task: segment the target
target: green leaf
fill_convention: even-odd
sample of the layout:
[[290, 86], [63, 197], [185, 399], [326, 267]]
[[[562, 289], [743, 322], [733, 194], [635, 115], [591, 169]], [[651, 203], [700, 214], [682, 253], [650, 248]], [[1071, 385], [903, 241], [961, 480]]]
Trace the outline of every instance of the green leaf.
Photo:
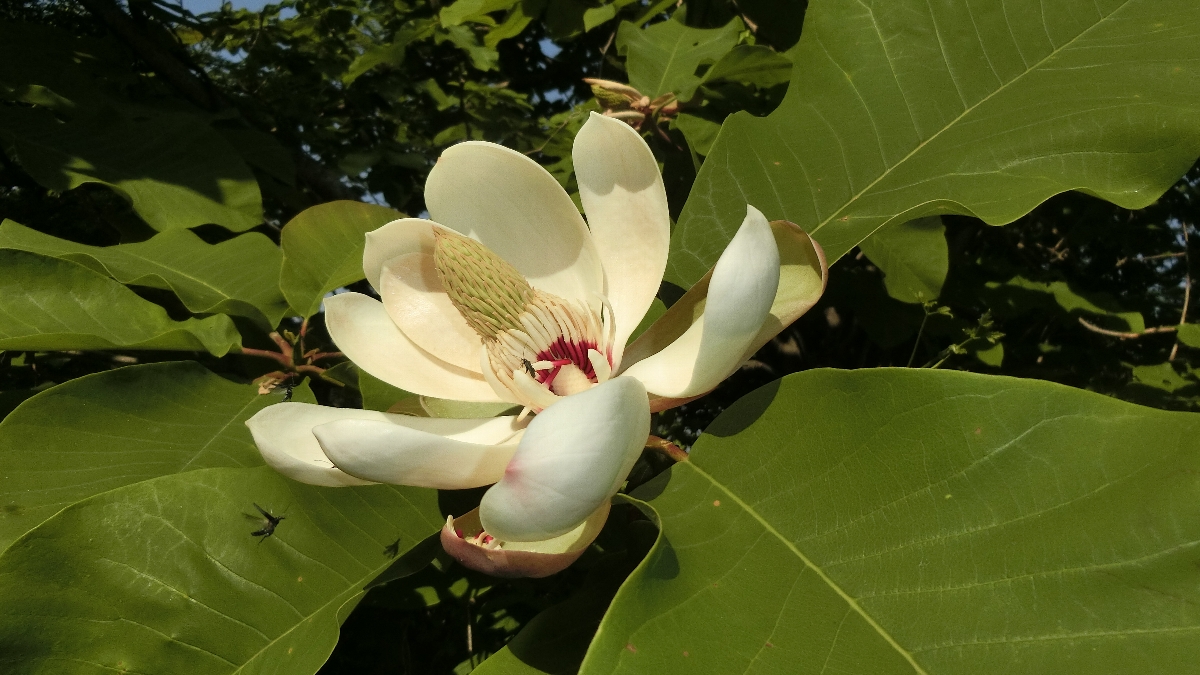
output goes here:
[[202, 319], [171, 320], [163, 308], [143, 299], [118, 282], [76, 263], [17, 250], [0, 251], [0, 333], [0, 350], [74, 350], [119, 348], [206, 351], [220, 357], [240, 344], [240, 336], [228, 316], [218, 315]]
[[1136, 384], [1162, 390], [1169, 393], [1174, 393], [1182, 389], [1196, 386], [1200, 383], [1190, 369], [1183, 376], [1176, 370], [1169, 361], [1159, 364], [1132, 367], [1133, 379]]
[[724, 80], [748, 84], [758, 87], [769, 87], [786, 83], [791, 79], [792, 61], [785, 55], [761, 45], [737, 45], [717, 61], [705, 74], [703, 78], [704, 83]]
[[[185, 673], [196, 675], [316, 672], [335, 646], [340, 624], [362, 596], [364, 587], [400, 555], [442, 527], [436, 491], [382, 486], [359, 488], [317, 488], [286, 479], [267, 467], [248, 469], [212, 468], [153, 479], [107, 492], [69, 507], [19, 540], [0, 557], [0, 648], [8, 674], [71, 672]], [[265, 524], [254, 504], [285, 519], [262, 541], [250, 535]]]
[[201, 468], [261, 466], [263, 462], [243, 422], [267, 404], [280, 402], [281, 394], [259, 395], [256, 386], [233, 384], [193, 362], [167, 362], [125, 367], [78, 378], [36, 394], [0, 422], [0, 504], [0, 550], [66, 506], [106, 491], [160, 476]]
[[1200, 348], [1200, 324], [1181, 324], [1178, 329], [1178, 340], [1185, 345], [1196, 348]]
[[898, 300], [909, 303], [920, 303], [930, 301], [939, 297], [949, 266], [949, 256], [944, 227], [939, 217], [929, 217], [911, 221], [890, 224], [878, 230], [858, 244], [864, 255], [885, 273], [884, 282], [889, 294]]
[[1003, 318], [1017, 316], [1026, 312], [1059, 309], [1074, 315], [1084, 314], [1103, 317], [1111, 324], [1101, 327], [1139, 333], [1145, 330], [1144, 319], [1139, 312], [1121, 312], [1112, 297], [1102, 293], [1086, 294], [1073, 291], [1065, 281], [1045, 282], [1032, 281], [1018, 275], [1006, 282], [988, 282], [980, 294], [982, 298], [997, 315]]
[[703, 117], [686, 113], [681, 113], [674, 119], [674, 126], [682, 132], [688, 143], [695, 152], [701, 155], [707, 155], [715, 142], [720, 129], [721, 124]]
[[1195, 673], [1200, 631], [1200, 592], [1194, 560], [1200, 537], [1200, 415], [1155, 410], [1047, 382], [928, 370], [872, 369], [861, 371], [811, 370], [784, 378], [745, 397], [722, 414], [695, 446], [690, 458], [638, 491], [661, 517], [661, 537], [648, 557], [619, 591], [587, 654], [581, 673], [855, 672], [933, 675]]
[[635, 24], [623, 21], [617, 31], [616, 43], [619, 53], [627, 57], [626, 65], [630, 85], [652, 98], [671, 92], [684, 101], [690, 99], [701, 82], [697, 71], [702, 65], [715, 63], [737, 44], [743, 25], [736, 17], [723, 27], [714, 29], [700, 29], [688, 27], [676, 18], [641, 29]]
[[222, 313], [250, 318], [266, 331], [274, 330], [287, 309], [287, 304], [277, 287], [283, 253], [263, 234], [249, 233], [215, 245], [210, 245], [188, 230], [179, 230], [161, 233], [144, 242], [104, 247], [86, 246], [44, 234], [5, 219], [0, 225], [0, 248], [23, 250], [75, 262], [127, 284], [170, 290], [177, 295], [190, 312], [203, 314]]
[[468, 21], [473, 21], [493, 12], [510, 9], [521, 0], [457, 0], [452, 4], [445, 7], [438, 14], [442, 27], [456, 26]]
[[91, 182], [110, 187], [131, 203], [138, 215], [157, 231], [180, 229], [213, 223], [234, 231], [245, 231], [262, 223], [261, 197], [254, 176], [232, 147], [200, 117], [184, 113], [148, 112], [127, 117], [113, 112], [101, 112], [60, 122], [46, 108], [0, 107], [0, 140], [5, 141], [23, 169], [44, 187], [61, 193]]
[[814, 236], [832, 262], [888, 222], [946, 213], [972, 214], [992, 224], [1009, 223], [1054, 194], [1076, 188], [1129, 208], [1144, 208], [1165, 191], [1200, 154], [1200, 6], [1189, 0], [1063, 0], [1050, 6], [1030, 0], [939, 4], [910, 0], [875, 5], [849, 0], [815, 0], [809, 5], [800, 42], [791, 52], [795, 66], [785, 101], [765, 119], [738, 112], [727, 120], [696, 180], [673, 235], [668, 280], [687, 288], [709, 270], [742, 221], [748, 201], [772, 219], [790, 219]]
[[364, 371], [356, 369], [358, 374], [358, 387], [362, 396], [364, 409], [382, 411], [386, 412], [400, 401], [411, 398], [415, 400], [415, 395], [384, 382]]
[[386, 65], [397, 67], [403, 63], [407, 48], [414, 41], [425, 38], [432, 34], [435, 25], [433, 21], [416, 21], [398, 31], [393, 41], [387, 44], [373, 47], [367, 50], [353, 61], [346, 72], [342, 77], [343, 84], [348, 85], [362, 75], [380, 65]]
[[305, 318], [316, 314], [326, 293], [364, 278], [363, 259], [365, 233], [406, 216], [389, 208], [351, 201], [335, 201], [306, 209], [286, 224], [282, 232], [281, 241], [284, 257], [279, 286], [293, 310]]

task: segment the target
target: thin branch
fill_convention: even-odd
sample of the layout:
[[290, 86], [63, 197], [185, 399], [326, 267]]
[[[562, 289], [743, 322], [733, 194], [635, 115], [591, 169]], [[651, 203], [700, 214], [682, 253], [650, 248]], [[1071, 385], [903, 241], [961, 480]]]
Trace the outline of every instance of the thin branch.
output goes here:
[[1088, 321], [1080, 316], [1078, 320], [1082, 326], [1091, 331], [1100, 334], [1121, 339], [1135, 339], [1146, 335], [1166, 333], [1173, 333], [1177, 331], [1178, 326], [1163, 326], [1148, 328], [1141, 332], [1133, 332], [1115, 331], [1102, 328]]
[[[1190, 225], [1186, 222], [1182, 222], [1182, 229], [1184, 240], [1184, 248], [1183, 255], [1185, 262], [1185, 291], [1182, 311], [1179, 325], [1182, 326], [1186, 323], [1190, 301], [1191, 287], [1191, 277], [1190, 258], [1189, 251], [1190, 245], [1188, 231]], [[1176, 357], [1178, 352], [1179, 342], [1177, 338], [1173, 345], [1167, 361], [1173, 361]]]
[[686, 452], [681, 449], [676, 445], [665, 439], [652, 435], [647, 438], [645, 449], [651, 449], [667, 457], [676, 462], [687, 461], [689, 456]]

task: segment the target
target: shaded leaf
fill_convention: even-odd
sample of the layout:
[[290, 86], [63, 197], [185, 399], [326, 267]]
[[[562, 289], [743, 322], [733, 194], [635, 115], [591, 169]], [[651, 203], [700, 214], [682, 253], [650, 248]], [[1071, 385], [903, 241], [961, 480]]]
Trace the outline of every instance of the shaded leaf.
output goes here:
[[700, 155], [707, 155], [715, 142], [720, 129], [721, 124], [703, 117], [686, 113], [681, 113], [673, 120], [674, 127], [680, 130], [693, 150]]
[[[61, 671], [61, 663], [88, 665], [96, 671], [222, 675], [237, 673], [315, 673], [336, 644], [340, 623], [362, 597], [364, 587], [393, 562], [390, 551], [402, 554], [443, 525], [435, 491], [381, 486], [358, 488], [317, 488], [286, 479], [267, 467], [248, 469], [211, 468], [158, 478], [112, 490], [67, 508], [12, 545], [0, 559], [0, 646], [9, 674]], [[255, 511], [255, 503], [282, 519], [271, 536], [260, 541], [250, 534], [264, 522]]]
[[184, 113], [148, 112], [134, 116], [103, 112], [59, 122], [46, 108], [0, 107], [0, 136], [25, 171], [46, 188], [62, 193], [87, 183], [99, 183], [116, 190], [153, 229], [164, 231], [213, 223], [234, 231], [246, 231], [262, 222], [261, 196], [254, 176], [235, 151], [202, 117]]
[[673, 91], [680, 100], [689, 100], [701, 82], [701, 76], [696, 72], [702, 65], [714, 63], [736, 45], [744, 24], [736, 17], [723, 27], [714, 29], [701, 29], [688, 27], [677, 18], [639, 29], [637, 25], [623, 21], [617, 31], [616, 44], [620, 53], [625, 56], [630, 85], [651, 98]]
[[933, 4], [918, 0], [865, 4], [851, 0], [822, 0], [811, 3], [800, 42], [793, 50], [793, 78], [783, 103], [765, 119], [742, 113], [729, 117], [697, 178], [673, 235], [668, 280], [688, 288], [714, 264], [744, 216], [747, 201], [772, 218], [794, 221], [815, 237], [832, 262], [889, 221], [946, 213], [970, 214], [994, 224], [1011, 222], [1054, 194], [1076, 188], [1130, 208], [1144, 208], [1165, 191], [1200, 155], [1200, 41], [1200, 6], [1185, 0], [1066, 0], [1046, 6], [1031, 0]]
[[661, 517], [662, 535], [647, 559], [619, 591], [586, 657], [581, 673], [855, 672], [944, 674], [1198, 672], [1194, 655], [1200, 640], [1200, 594], [1194, 561], [1200, 535], [1200, 415], [1155, 410], [1046, 382], [927, 370], [873, 369], [864, 371], [808, 370], [762, 388], [727, 409], [695, 446], [692, 456], [638, 491]]
[[789, 82], [793, 64], [787, 56], [762, 45], [737, 45], [718, 60], [703, 76], [704, 83], [725, 80], [744, 83], [759, 87], [769, 87]]
[[[268, 404], [280, 402], [282, 394], [259, 395], [256, 386], [233, 384], [193, 362], [168, 362], [124, 367], [75, 379], [37, 394], [0, 422], [0, 508], [0, 550], [66, 506], [100, 493], [151, 478], [196, 469], [219, 467], [252, 467], [264, 464], [243, 422]], [[306, 397], [297, 390], [296, 401]]]
[[316, 314], [326, 293], [364, 278], [363, 265], [364, 234], [404, 215], [389, 208], [359, 202], [335, 201], [306, 209], [286, 224], [282, 232], [281, 241], [284, 257], [279, 284], [292, 309], [305, 318]]
[[989, 307], [1000, 317], [1014, 317], [1029, 311], [1052, 309], [1056, 308], [1076, 316], [1083, 314], [1107, 318], [1104, 328], [1140, 333], [1145, 330], [1144, 319], [1139, 312], [1121, 312], [1112, 297], [1100, 293], [1088, 294], [1075, 292], [1064, 281], [1040, 282], [1017, 276], [1006, 282], [988, 282], [980, 294]]
[[240, 345], [240, 336], [228, 316], [218, 315], [202, 319], [171, 320], [163, 308], [143, 299], [118, 282], [76, 263], [17, 250], [0, 250], [0, 349], [25, 350], [75, 350], [120, 348], [207, 351], [218, 357]]
[[884, 282], [889, 294], [902, 302], [919, 303], [935, 300], [939, 297], [949, 266], [949, 256], [944, 227], [939, 217], [930, 217], [911, 221], [890, 224], [878, 230], [859, 244], [862, 253], [885, 273]]
[[1185, 345], [1196, 348], [1200, 348], [1200, 324], [1181, 324], [1178, 330], [1178, 340]]
[[204, 314], [219, 313], [243, 316], [255, 321], [266, 331], [274, 330], [287, 309], [287, 304], [277, 286], [283, 254], [267, 237], [257, 233], [249, 233], [215, 245], [208, 244], [188, 230], [179, 230], [161, 233], [144, 242], [102, 247], [79, 244], [41, 233], [6, 219], [0, 226], [0, 248], [17, 249], [72, 261], [109, 276], [125, 284], [172, 290], [191, 312]]

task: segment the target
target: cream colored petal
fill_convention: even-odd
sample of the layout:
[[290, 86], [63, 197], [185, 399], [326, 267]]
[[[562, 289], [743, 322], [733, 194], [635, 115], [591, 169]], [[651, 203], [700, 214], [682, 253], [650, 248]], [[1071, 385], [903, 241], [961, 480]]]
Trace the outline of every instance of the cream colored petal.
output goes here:
[[617, 491], [640, 454], [649, 435], [650, 419], [646, 390], [636, 379], [624, 377], [611, 380], [580, 393], [565, 397], [535, 417], [527, 429], [502, 479], [485, 493], [480, 506], [481, 522], [488, 533], [506, 542], [531, 542], [557, 537], [574, 529]]
[[477, 239], [514, 266], [536, 288], [570, 299], [586, 302], [603, 289], [603, 271], [592, 239], [583, 220], [570, 198], [556, 180], [538, 164], [521, 153], [491, 143], [470, 141], [458, 144], [444, 151], [428, 177], [425, 189], [426, 205], [433, 219], [445, 226]]
[[481, 338], [468, 324], [446, 294], [435, 269], [433, 256], [426, 253], [412, 253], [391, 260], [386, 263], [381, 274], [379, 290], [382, 302], [392, 320], [417, 346], [441, 360], [468, 371], [480, 372]]
[[349, 474], [377, 482], [442, 489], [463, 489], [484, 486], [500, 480], [509, 461], [516, 450], [520, 427], [513, 416], [471, 420], [426, 418], [387, 414], [384, 419], [346, 419], [318, 426], [312, 430], [325, 454], [339, 468]]
[[471, 372], [440, 360], [418, 347], [394, 323], [381, 303], [367, 296], [356, 293], [342, 293], [325, 300], [327, 329], [336, 346], [359, 367], [377, 378], [397, 387], [416, 394], [466, 401], [483, 402], [499, 401], [497, 394], [478, 372]]
[[[769, 314], [742, 354], [742, 363], [786, 327], [814, 306], [824, 291], [828, 275], [828, 267], [822, 250], [800, 227], [787, 221], [774, 221], [770, 223], [780, 260], [780, 281]], [[625, 357], [625, 372], [632, 371], [635, 365], [652, 358], [676, 341], [701, 320], [704, 314], [714, 270], [710, 271], [628, 348]], [[691, 395], [679, 396], [651, 394], [651, 409], [656, 412], [680, 405], [706, 392], [702, 391]]]
[[660, 352], [630, 367], [625, 374], [643, 382], [649, 392], [661, 396], [684, 398], [709, 391], [736, 370], [744, 360], [744, 355], [766, 320], [778, 289], [780, 274], [779, 253], [770, 225], [759, 211], [751, 206], [743, 223], [715, 265], [709, 285], [707, 300], [702, 318], [693, 324], [677, 339]]
[[313, 427], [340, 419], [378, 419], [383, 413], [354, 409], [343, 409], [296, 402], [290, 402], [268, 406], [246, 421], [256, 444], [266, 463], [279, 472], [295, 480], [314, 485], [336, 487], [372, 484], [368, 481], [343, 473], [326, 457], [313, 433]]
[[437, 224], [428, 220], [413, 218], [407, 218], [393, 221], [366, 234], [363, 261], [363, 267], [366, 280], [379, 294], [383, 291], [380, 281], [383, 268], [390, 260], [406, 255], [423, 252], [432, 254], [434, 243], [433, 229]]
[[658, 291], [667, 262], [670, 237], [670, 221], [666, 193], [656, 159], [638, 132], [622, 121], [593, 113], [577, 135], [573, 147], [573, 160], [583, 206], [605, 273], [606, 293], [615, 315], [614, 361], [619, 363], [620, 355], [631, 333], [640, 323]]

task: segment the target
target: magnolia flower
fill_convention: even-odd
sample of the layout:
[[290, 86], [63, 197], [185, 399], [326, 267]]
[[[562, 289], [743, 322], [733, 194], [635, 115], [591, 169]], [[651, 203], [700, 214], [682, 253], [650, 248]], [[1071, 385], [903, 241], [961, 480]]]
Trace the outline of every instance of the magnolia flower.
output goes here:
[[326, 325], [336, 345], [361, 369], [390, 384], [425, 397], [511, 405], [521, 413], [478, 419], [430, 418], [293, 403], [270, 405], [247, 422], [268, 465], [297, 480], [323, 486], [362, 485], [377, 482], [448, 489], [490, 486], [476, 512], [449, 519], [441, 537], [448, 551], [469, 566], [501, 575], [543, 576], [568, 566], [593, 540], [606, 519], [611, 497], [618, 491], [648, 440], [651, 414], [710, 392], [767, 341], [814, 304], [824, 288], [826, 268], [821, 250], [797, 226], [784, 222], [769, 223], [753, 206], [714, 268], [636, 340], [629, 340], [654, 300], [665, 271], [670, 235], [667, 199], [655, 158], [639, 134], [618, 120], [593, 114], [577, 135], [572, 155], [587, 223], [551, 174], [522, 154], [491, 143], [466, 141], [445, 151], [427, 179], [425, 197], [431, 220], [402, 218], [366, 235], [364, 273], [382, 301], [353, 292], [326, 299]]

